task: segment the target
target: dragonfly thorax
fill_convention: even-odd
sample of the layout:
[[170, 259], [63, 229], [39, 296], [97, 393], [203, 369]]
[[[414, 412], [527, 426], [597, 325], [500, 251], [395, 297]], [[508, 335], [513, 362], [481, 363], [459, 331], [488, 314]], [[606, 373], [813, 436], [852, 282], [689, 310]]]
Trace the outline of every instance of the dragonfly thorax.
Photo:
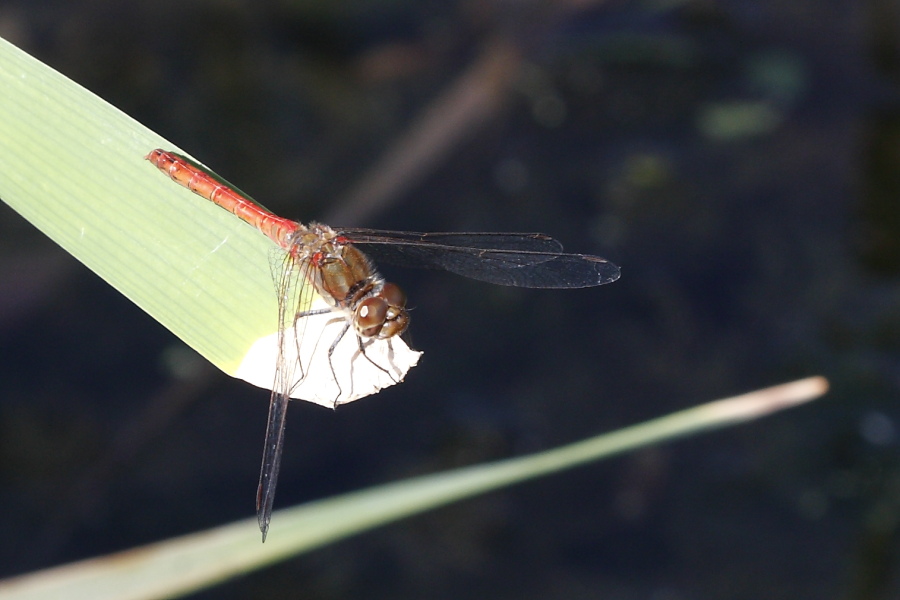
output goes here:
[[[343, 312], [352, 325], [357, 335], [363, 338], [385, 339], [404, 333], [409, 323], [405, 294], [397, 285], [385, 282], [367, 257], [346, 239], [336, 234], [326, 226], [317, 225], [309, 229], [311, 234], [314, 230], [317, 243], [306, 246], [312, 254], [307, 258], [314, 268], [307, 270], [309, 280], [320, 296], [338, 312]], [[323, 227], [328, 231], [317, 231]]]

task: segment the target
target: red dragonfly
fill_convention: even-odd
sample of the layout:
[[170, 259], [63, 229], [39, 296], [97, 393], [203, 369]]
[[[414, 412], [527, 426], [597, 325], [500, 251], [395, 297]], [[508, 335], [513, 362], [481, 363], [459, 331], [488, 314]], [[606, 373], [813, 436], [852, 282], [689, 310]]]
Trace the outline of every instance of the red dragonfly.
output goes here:
[[[312, 362], [304, 364], [301, 348], [307, 345], [309, 361], [325, 352], [332, 390], [336, 384], [337, 394], [328, 403], [334, 406], [374, 392], [388, 384], [399, 382], [418, 355], [406, 366], [393, 365], [395, 350], [390, 343], [407, 329], [410, 319], [403, 290], [380, 276], [367, 256], [402, 266], [441, 269], [477, 280], [506, 286], [565, 289], [591, 287], [613, 282], [620, 277], [619, 267], [598, 256], [564, 253], [561, 242], [541, 233], [423, 233], [352, 228], [333, 228], [319, 223], [304, 225], [267, 211], [180, 155], [156, 148], [145, 157], [176, 182], [225, 209], [262, 232], [283, 250], [283, 260], [275, 275], [279, 307], [277, 357], [257, 499], [258, 519], [264, 542], [270, 522], [283, 445], [286, 410], [291, 396], [322, 402], [321, 391], [297, 393], [313, 376]], [[346, 365], [333, 363], [336, 349], [351, 329], [356, 342], [355, 355], [374, 365], [373, 373], [389, 375], [388, 381], [357, 391], [355, 379], [340, 379]], [[318, 351], [318, 334], [311, 335], [307, 323], [320, 316], [340, 325], [327, 350]], [[378, 364], [370, 355], [375, 347], [386, 347], [387, 364]], [[313, 292], [325, 302], [325, 307], [312, 308]]]

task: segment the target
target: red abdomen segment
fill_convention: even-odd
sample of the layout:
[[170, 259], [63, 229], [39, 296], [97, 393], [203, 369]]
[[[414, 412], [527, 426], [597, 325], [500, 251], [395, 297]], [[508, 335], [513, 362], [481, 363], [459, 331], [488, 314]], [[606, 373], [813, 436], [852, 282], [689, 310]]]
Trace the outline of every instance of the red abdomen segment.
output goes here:
[[227, 210], [242, 220], [256, 228], [285, 250], [290, 250], [292, 243], [292, 235], [301, 227], [298, 223], [278, 216], [247, 200], [238, 193], [209, 174], [177, 155], [157, 148], [144, 157], [170, 177], [174, 181]]

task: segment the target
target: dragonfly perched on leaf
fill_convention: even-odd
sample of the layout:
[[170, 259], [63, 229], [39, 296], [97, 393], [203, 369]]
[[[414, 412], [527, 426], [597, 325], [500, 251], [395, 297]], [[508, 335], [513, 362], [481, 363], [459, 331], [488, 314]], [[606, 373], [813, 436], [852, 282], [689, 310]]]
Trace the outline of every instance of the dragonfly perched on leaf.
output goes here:
[[283, 445], [286, 413], [290, 398], [300, 398], [335, 407], [400, 382], [421, 354], [408, 348], [399, 336], [409, 327], [410, 318], [402, 288], [383, 279], [370, 258], [403, 266], [439, 269], [484, 282], [515, 287], [564, 289], [593, 287], [618, 280], [620, 268], [605, 259], [591, 255], [564, 253], [562, 244], [548, 235], [537, 233], [424, 233], [351, 228], [333, 228], [316, 222], [307, 225], [275, 215], [178, 154], [156, 148], [145, 157], [176, 182], [225, 209], [263, 233], [281, 249], [275, 281], [278, 298], [278, 327], [274, 356], [275, 368], [257, 500], [258, 521], [265, 542], [270, 522]]

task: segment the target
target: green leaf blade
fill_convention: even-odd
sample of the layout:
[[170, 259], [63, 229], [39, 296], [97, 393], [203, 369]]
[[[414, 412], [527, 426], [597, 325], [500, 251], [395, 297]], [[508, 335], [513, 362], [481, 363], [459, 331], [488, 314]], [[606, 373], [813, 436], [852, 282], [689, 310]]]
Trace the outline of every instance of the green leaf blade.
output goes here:
[[178, 151], [176, 147], [93, 94], [0, 39], [0, 163], [0, 196], [7, 204], [222, 370], [233, 375], [253, 342], [275, 331], [277, 310], [267, 259], [272, 244], [251, 228], [163, 176], [143, 157], [157, 146]]

